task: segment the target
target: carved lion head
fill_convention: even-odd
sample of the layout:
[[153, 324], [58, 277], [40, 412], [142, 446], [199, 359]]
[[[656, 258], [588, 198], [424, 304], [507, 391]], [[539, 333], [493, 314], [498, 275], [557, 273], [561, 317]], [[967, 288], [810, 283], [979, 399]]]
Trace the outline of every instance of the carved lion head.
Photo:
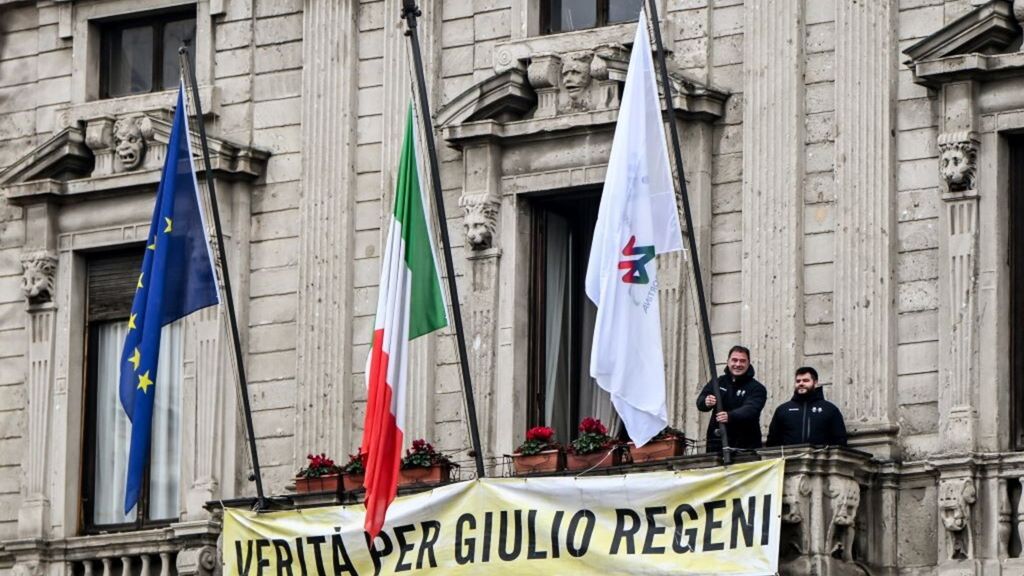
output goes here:
[[855, 481], [848, 479], [835, 479], [830, 485], [829, 492], [832, 499], [833, 517], [832, 523], [839, 526], [854, 526], [860, 500], [860, 487]]

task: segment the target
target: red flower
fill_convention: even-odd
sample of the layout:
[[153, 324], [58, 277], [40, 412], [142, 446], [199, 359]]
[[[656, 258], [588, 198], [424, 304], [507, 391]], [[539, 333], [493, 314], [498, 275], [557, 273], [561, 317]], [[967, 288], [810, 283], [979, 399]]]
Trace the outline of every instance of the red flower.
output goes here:
[[595, 419], [591, 417], [587, 417], [582, 420], [579, 426], [579, 431], [583, 433], [591, 433], [601, 435], [607, 435], [607, 430], [606, 428], [599, 419]]
[[543, 426], [538, 426], [532, 428], [527, 431], [526, 436], [526, 441], [534, 441], [546, 443], [550, 442], [556, 433], [552, 428]]

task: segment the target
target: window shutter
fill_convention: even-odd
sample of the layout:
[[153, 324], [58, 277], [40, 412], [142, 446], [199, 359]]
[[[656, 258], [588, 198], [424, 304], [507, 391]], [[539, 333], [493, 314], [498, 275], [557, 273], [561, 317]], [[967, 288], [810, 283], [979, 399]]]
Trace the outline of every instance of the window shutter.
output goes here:
[[87, 318], [89, 322], [125, 319], [129, 316], [138, 281], [138, 277], [142, 267], [143, 253], [141, 249], [102, 254], [87, 261]]

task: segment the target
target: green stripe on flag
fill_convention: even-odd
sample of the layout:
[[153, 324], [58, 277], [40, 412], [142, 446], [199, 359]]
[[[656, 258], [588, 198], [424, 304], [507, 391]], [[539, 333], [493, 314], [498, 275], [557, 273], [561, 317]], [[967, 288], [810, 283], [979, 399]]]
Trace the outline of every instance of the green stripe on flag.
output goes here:
[[398, 174], [394, 218], [401, 223], [402, 240], [405, 246], [405, 261], [411, 273], [411, 295], [409, 333], [410, 340], [448, 325], [436, 263], [424, 209], [415, 149], [413, 109], [409, 106]]

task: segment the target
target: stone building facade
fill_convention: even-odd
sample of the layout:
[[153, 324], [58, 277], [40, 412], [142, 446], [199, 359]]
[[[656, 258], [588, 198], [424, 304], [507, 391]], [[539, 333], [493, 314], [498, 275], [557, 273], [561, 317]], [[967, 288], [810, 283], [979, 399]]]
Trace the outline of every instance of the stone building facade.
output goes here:
[[[194, 21], [193, 48], [243, 339], [258, 446], [268, 493], [284, 493], [308, 452], [351, 453], [360, 441], [364, 399], [363, 371], [371, 334], [379, 269], [411, 79], [399, 0], [0, 0], [0, 574], [64, 576], [216, 572], [218, 521], [206, 502], [253, 494], [223, 312], [212, 308], [186, 319], [174, 332], [177, 411], [170, 515], [117, 530], [95, 520], [102, 484], [93, 470], [105, 425], [95, 407], [105, 332], [118, 317], [117, 282], [145, 238], [175, 95], [166, 52], [181, 19]], [[787, 572], [898, 574], [1024, 574], [1024, 361], [1024, 232], [1017, 230], [1024, 206], [1024, 59], [1020, 0], [658, 0], [671, 53], [675, 121], [679, 127], [717, 359], [734, 343], [747, 344], [773, 407], [788, 397], [794, 367], [816, 365], [829, 396], [845, 413], [854, 445], [874, 458], [845, 455], [792, 463], [787, 473], [785, 525], [794, 533]], [[559, 400], [575, 406], [564, 414], [586, 416], [580, 356], [551, 360], [556, 314], [574, 341], [586, 333], [586, 306], [573, 291], [588, 220], [603, 178], [635, 23], [613, 21], [615, 0], [593, 1], [601, 17], [590, 26], [556, 21], [543, 0], [449, 0], [424, 3], [421, 32], [485, 457], [494, 472], [528, 425], [550, 419]], [[409, 437], [424, 437], [467, 463], [468, 436], [454, 337], [446, 331], [415, 342], [410, 371]], [[658, 262], [671, 422], [696, 438], [706, 424], [692, 406], [705, 371], [686, 256], [675, 254]], [[153, 24], [152, 65], [133, 62], [139, 30]], [[154, 74], [141, 89], [119, 71], [135, 66]]]

